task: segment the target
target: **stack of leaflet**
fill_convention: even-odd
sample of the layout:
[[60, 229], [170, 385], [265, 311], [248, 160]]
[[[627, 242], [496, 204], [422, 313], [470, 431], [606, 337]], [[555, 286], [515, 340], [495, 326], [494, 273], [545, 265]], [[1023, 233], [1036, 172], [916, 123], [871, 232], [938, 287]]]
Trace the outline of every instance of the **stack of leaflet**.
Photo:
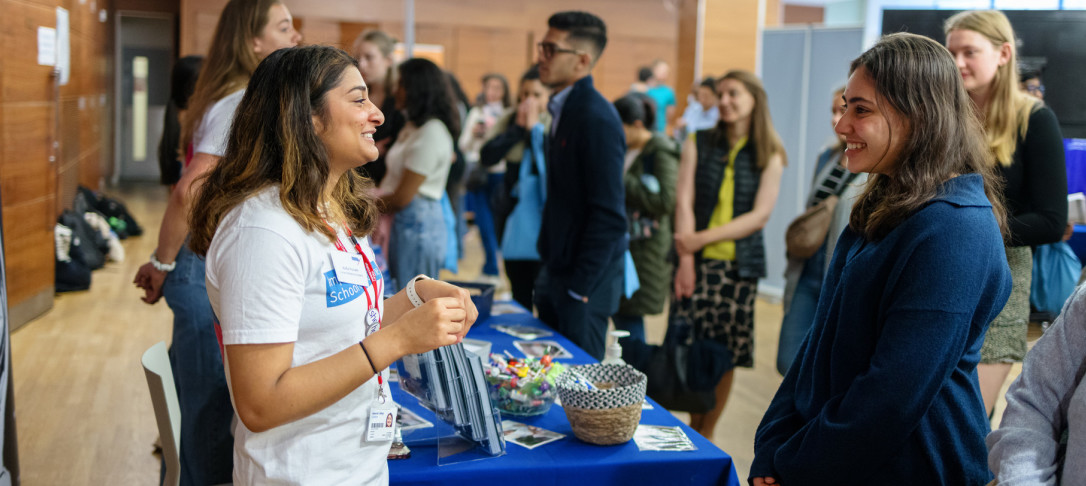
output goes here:
[[464, 350], [463, 344], [455, 344], [424, 353], [405, 356], [399, 363], [400, 386], [405, 391], [418, 398], [421, 404], [434, 412], [439, 418], [453, 426], [460, 437], [473, 443], [482, 451], [492, 456], [502, 455], [506, 450], [499, 412], [491, 403], [484, 375], [484, 369], [480, 357]]

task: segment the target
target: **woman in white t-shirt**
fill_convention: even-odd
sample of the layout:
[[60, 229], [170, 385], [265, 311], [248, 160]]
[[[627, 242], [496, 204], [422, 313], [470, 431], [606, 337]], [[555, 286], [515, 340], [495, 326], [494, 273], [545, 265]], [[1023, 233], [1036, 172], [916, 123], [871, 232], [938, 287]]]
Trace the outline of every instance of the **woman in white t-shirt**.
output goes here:
[[413, 57], [398, 66], [399, 87], [395, 90], [396, 106], [403, 111], [407, 122], [388, 152], [386, 158], [387, 172], [379, 188], [387, 211], [396, 215], [390, 233], [389, 265], [390, 277], [401, 288], [409, 279], [418, 274], [436, 275], [445, 259], [447, 236], [441, 201], [454, 157], [454, 139], [460, 133], [459, 118], [445, 73], [429, 60]]
[[208, 300], [204, 280], [204, 262], [183, 247], [189, 229], [186, 219], [194, 191], [202, 181], [201, 177], [223, 156], [233, 114], [251, 74], [263, 58], [277, 49], [296, 45], [300, 39], [287, 6], [275, 0], [231, 0], [224, 8], [184, 119], [181, 140], [186, 162], [181, 178], [173, 189], [159, 230], [158, 247], [136, 275], [134, 283], [145, 291], [143, 301], [152, 305], [164, 296], [174, 315], [172, 342], [170, 352], [171, 365], [178, 391], [181, 416], [181, 484], [216, 484], [230, 481], [232, 460], [230, 426], [233, 416], [214, 328], [214, 315]]
[[382, 298], [386, 281], [377, 267], [367, 237], [377, 221], [377, 200], [369, 191], [373, 183], [352, 170], [379, 157], [373, 134], [385, 117], [367, 98], [368, 90], [353, 58], [329, 46], [308, 46], [274, 52], [258, 67], [238, 108], [223, 160], [210, 172], [191, 214], [191, 246], [197, 254], [206, 255], [208, 294], [220, 323], [230, 392], [240, 420], [235, 429], [235, 484], [388, 484], [387, 456], [393, 435], [387, 419], [396, 409], [381, 371], [405, 354], [424, 352], [460, 341], [478, 315], [466, 291], [446, 283], [423, 278], [411, 279], [407, 289], [387, 299]]

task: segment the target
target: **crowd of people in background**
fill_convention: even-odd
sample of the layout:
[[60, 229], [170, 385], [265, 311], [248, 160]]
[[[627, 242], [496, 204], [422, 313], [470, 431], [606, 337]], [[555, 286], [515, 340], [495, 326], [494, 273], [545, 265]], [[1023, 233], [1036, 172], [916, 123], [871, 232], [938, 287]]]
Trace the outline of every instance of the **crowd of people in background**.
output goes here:
[[[1048, 335], [1028, 354], [1026, 342], [1033, 247], [1065, 239], [1067, 214], [1062, 134], [1037, 76], [1019, 76], [1014, 31], [999, 11], [967, 11], [947, 20], [944, 43], [907, 33], [887, 36], [842, 70], [842, 86], [829, 95], [835, 137], [815, 159], [804, 207], [830, 209], [825, 237], [810, 254], [767, 254], [764, 230], [776, 205], [788, 158], [769, 112], [769, 95], [756, 75], [735, 69], [692, 85], [681, 114], [667, 63], [658, 59], [639, 69], [629, 91], [611, 102], [597, 90], [591, 73], [607, 47], [607, 26], [597, 15], [574, 11], [553, 14], [530, 65], [513, 85], [503, 74], [486, 73], [472, 102], [455, 76], [427, 58], [395, 59], [396, 38], [368, 29], [345, 52], [328, 46], [303, 46], [286, 5], [276, 0], [231, 0], [223, 10], [207, 56], [179, 61], [169, 117], [177, 120], [163, 146], [163, 183], [173, 187], [155, 252], [134, 279], [151, 305], [164, 296], [175, 317], [170, 356], [181, 402], [182, 484], [387, 480], [387, 440], [352, 440], [383, 393], [381, 371], [401, 356], [460, 341], [476, 318], [466, 291], [429, 278], [458, 266], [469, 214], [485, 251], [480, 280], [498, 285], [507, 276], [512, 299], [598, 360], [604, 357], [609, 326], [630, 333], [622, 342], [645, 341], [645, 317], [664, 313], [698, 323], [696, 338], [719, 342], [732, 364], [713, 388], [714, 408], [691, 416], [690, 427], [711, 439], [730, 395], [736, 368], [753, 368], [755, 298], [770, 259], [788, 260], [776, 367], [784, 380], [757, 430], [752, 484], [835, 484], [841, 480], [882, 484], [986, 484], [994, 475], [1002, 483], [1086, 476], [1079, 421], [1084, 293], [1076, 292]], [[990, 415], [1012, 363], [1025, 362], [1023, 376], [1010, 388], [1004, 427], [988, 435]], [[332, 303], [332, 286], [358, 298]]]

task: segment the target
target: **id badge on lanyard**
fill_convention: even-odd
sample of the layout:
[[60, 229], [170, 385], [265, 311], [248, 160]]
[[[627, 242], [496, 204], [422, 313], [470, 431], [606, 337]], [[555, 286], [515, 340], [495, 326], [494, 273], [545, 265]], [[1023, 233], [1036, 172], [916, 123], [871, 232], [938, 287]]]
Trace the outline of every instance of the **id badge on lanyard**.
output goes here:
[[373, 406], [370, 409], [367, 425], [365, 438], [366, 442], [392, 442], [396, 426], [397, 408], [394, 403], [384, 404], [375, 401]]

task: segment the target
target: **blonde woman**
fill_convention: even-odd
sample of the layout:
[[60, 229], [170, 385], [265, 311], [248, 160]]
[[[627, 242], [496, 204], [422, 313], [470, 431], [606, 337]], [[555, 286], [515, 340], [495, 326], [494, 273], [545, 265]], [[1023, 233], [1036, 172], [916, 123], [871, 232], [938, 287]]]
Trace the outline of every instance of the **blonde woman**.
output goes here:
[[375, 106], [379, 107], [385, 116], [385, 122], [377, 128], [374, 138], [380, 153], [379, 159], [360, 168], [361, 173], [370, 177], [379, 185], [387, 170], [385, 163], [385, 156], [391, 144], [395, 142], [406, 121], [402, 113], [397, 108], [393, 93], [396, 87], [394, 51], [397, 40], [385, 32], [371, 29], [363, 32], [355, 39], [350, 54], [358, 60], [358, 68], [368, 83], [370, 100]]
[[1017, 71], [1016, 40], [1011, 24], [1000, 11], [965, 11], [949, 18], [944, 25], [947, 47], [953, 55], [974, 108], [984, 127], [987, 144], [994, 157], [993, 162], [1004, 183], [1003, 194], [1008, 215], [1007, 258], [1012, 271], [1013, 289], [1007, 304], [988, 329], [978, 370], [986, 410], [991, 414], [999, 392], [1013, 363], [1022, 361], [1025, 355], [1032, 265], [1032, 246], [1061, 241], [1067, 221], [1065, 160], [1062, 135], [1055, 114], [1041, 102], [1020, 91]]

